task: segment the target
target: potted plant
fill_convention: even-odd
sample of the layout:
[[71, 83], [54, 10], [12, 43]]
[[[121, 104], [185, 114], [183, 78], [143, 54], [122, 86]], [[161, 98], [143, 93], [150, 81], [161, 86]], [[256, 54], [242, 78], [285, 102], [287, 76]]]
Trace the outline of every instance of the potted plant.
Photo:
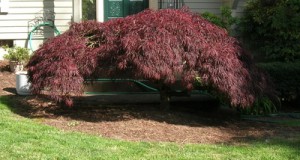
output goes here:
[[7, 46], [3, 46], [4, 50], [8, 51], [6, 52], [8, 53], [3, 56], [4, 59], [9, 60], [10, 64], [10, 68], [12, 72], [15, 72], [22, 71], [24, 67], [23, 68], [24, 63], [25, 63], [29, 60], [30, 56], [30, 52], [29, 49], [21, 47], [15, 46], [10, 48]]

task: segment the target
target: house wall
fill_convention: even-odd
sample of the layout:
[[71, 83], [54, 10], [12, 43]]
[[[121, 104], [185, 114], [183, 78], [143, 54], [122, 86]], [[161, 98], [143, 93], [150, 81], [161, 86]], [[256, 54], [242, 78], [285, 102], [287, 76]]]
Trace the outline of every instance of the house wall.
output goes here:
[[[189, 7], [193, 12], [201, 13], [206, 12], [210, 12], [216, 14], [220, 14], [220, 7], [223, 6], [227, 5], [228, 6], [233, 7], [233, 15], [236, 16], [240, 16], [243, 14], [243, 10], [247, 0], [184, 0], [185, 5]], [[160, 5], [159, 0], [153, 0], [150, 4], [156, 1], [156, 3], [158, 3], [157, 7], [158, 9]], [[163, 6], [166, 6], [167, 0], [165, 0]]]
[[233, 6], [232, 12], [233, 16], [239, 17], [243, 15], [244, 11], [244, 9], [246, 5], [247, 0], [238, 0], [236, 4], [235, 5], [237, 6]]
[[[28, 35], [32, 28], [29, 22], [37, 16], [42, 16], [42, 14], [37, 14], [39, 11], [47, 9], [55, 12], [55, 24], [57, 28], [61, 33], [67, 30], [69, 26], [69, 22], [73, 21], [72, 20], [73, 10], [73, 4], [72, 0], [9, 0], [9, 8], [7, 13], [0, 13], [0, 40], [13, 40], [14, 45], [24, 47], [28, 47]], [[36, 49], [46, 38], [54, 36], [54, 32], [51, 28], [45, 27], [44, 34], [40, 35], [33, 35], [33, 48]], [[0, 57], [1, 59], [1, 52]]]
[[158, 0], [149, 0], [149, 8], [156, 10], [158, 9]]
[[221, 0], [185, 0], [185, 5], [187, 6], [192, 10], [190, 11], [201, 13], [208, 11], [209, 12], [217, 14], [220, 14], [220, 8], [223, 4], [223, 1]]

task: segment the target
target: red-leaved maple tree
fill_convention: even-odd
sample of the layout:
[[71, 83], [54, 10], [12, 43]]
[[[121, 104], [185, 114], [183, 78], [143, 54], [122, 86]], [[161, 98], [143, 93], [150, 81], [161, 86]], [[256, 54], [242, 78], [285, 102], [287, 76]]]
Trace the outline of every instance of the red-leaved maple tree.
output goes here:
[[176, 80], [180, 79], [182, 83], [182, 87], [188, 90], [192, 90], [195, 77], [200, 77], [202, 85], [209, 86], [229, 100], [232, 106], [246, 107], [252, 105], [256, 98], [261, 96], [269, 90], [265, 76], [259, 72], [253, 64], [251, 56], [246, 53], [241, 47], [236, 39], [229, 36], [225, 29], [223, 29], [209, 22], [200, 16], [192, 13], [186, 9], [176, 10], [170, 9], [156, 11], [150, 10], [146, 10], [140, 13], [125, 18], [115, 19], [102, 23], [91, 21], [87, 21], [80, 23], [75, 23], [71, 25], [69, 30], [62, 34], [49, 40], [45, 43], [35, 52], [27, 66], [29, 76], [29, 80], [32, 84], [32, 93], [39, 93], [44, 89], [48, 90], [52, 98], [58, 101], [65, 101], [67, 105], [72, 105], [71, 97], [75, 95], [81, 95], [83, 82], [87, 78], [91, 79], [99, 77], [120, 77], [125, 76], [133, 78], [149, 80], [167, 86], [174, 84]]

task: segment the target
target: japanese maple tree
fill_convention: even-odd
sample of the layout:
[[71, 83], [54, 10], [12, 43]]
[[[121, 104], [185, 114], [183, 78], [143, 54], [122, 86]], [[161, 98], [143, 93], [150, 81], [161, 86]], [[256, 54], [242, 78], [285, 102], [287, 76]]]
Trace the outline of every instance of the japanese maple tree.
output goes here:
[[146, 10], [138, 14], [119, 19], [115, 19], [102, 23], [91, 21], [87, 21], [80, 23], [75, 23], [70, 26], [70, 29], [61, 35], [49, 40], [45, 43], [35, 52], [27, 66], [28, 68], [29, 80], [32, 84], [32, 93], [40, 93], [44, 89], [48, 90], [52, 98], [58, 101], [65, 101], [67, 105], [72, 105], [71, 96], [83, 94], [82, 86], [84, 79], [89, 78], [90, 79], [100, 77], [104, 75], [108, 77], [120, 77], [125, 76], [133, 78], [149, 80], [161, 84], [161, 94], [164, 94], [165, 88], [175, 83], [176, 80], [181, 80], [183, 88], [189, 90], [193, 89], [193, 85], [196, 77], [200, 77], [202, 85], [210, 87], [228, 100], [232, 106], [246, 107], [251, 106], [256, 99], [266, 94], [271, 95], [267, 80], [263, 74], [257, 70], [250, 55], [243, 50], [236, 39], [229, 36], [225, 29], [219, 27], [211, 23], [200, 16], [193, 13], [185, 9], [178, 10], [168, 9], [155, 11], [151, 10]]

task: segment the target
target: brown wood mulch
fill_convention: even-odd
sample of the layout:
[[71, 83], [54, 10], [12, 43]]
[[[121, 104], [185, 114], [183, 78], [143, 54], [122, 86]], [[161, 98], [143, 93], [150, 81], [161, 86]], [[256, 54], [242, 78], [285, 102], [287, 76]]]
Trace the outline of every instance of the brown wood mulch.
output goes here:
[[[235, 111], [221, 108], [213, 111], [201, 108], [202, 102], [194, 102], [174, 103], [170, 111], [160, 111], [158, 103], [128, 103], [115, 104], [112, 100], [120, 98], [126, 99], [125, 95], [119, 95], [112, 98], [106, 98], [110, 96], [98, 96], [97, 99], [102, 99], [103, 103], [88, 103], [92, 100], [88, 98], [79, 98], [80, 103], [75, 104], [74, 108], [65, 108], [42, 96], [20, 96], [15, 94], [15, 75], [8, 71], [7, 61], [0, 61], [0, 96], [5, 96], [14, 100], [11, 110], [17, 114], [27, 118], [30, 118], [40, 123], [56, 127], [66, 131], [75, 131], [82, 132], [103, 137], [133, 141], [164, 142], [174, 142], [182, 144], [191, 143], [220, 143], [241, 144], [246, 141], [259, 139], [267, 140], [271, 137], [278, 136], [276, 137], [292, 138], [300, 134], [300, 127], [289, 127], [265, 123], [247, 121], [241, 120]], [[144, 96], [131, 96], [126, 100], [130, 102], [130, 98], [136, 100]], [[205, 108], [209, 107], [209, 104], [205, 104]]]

